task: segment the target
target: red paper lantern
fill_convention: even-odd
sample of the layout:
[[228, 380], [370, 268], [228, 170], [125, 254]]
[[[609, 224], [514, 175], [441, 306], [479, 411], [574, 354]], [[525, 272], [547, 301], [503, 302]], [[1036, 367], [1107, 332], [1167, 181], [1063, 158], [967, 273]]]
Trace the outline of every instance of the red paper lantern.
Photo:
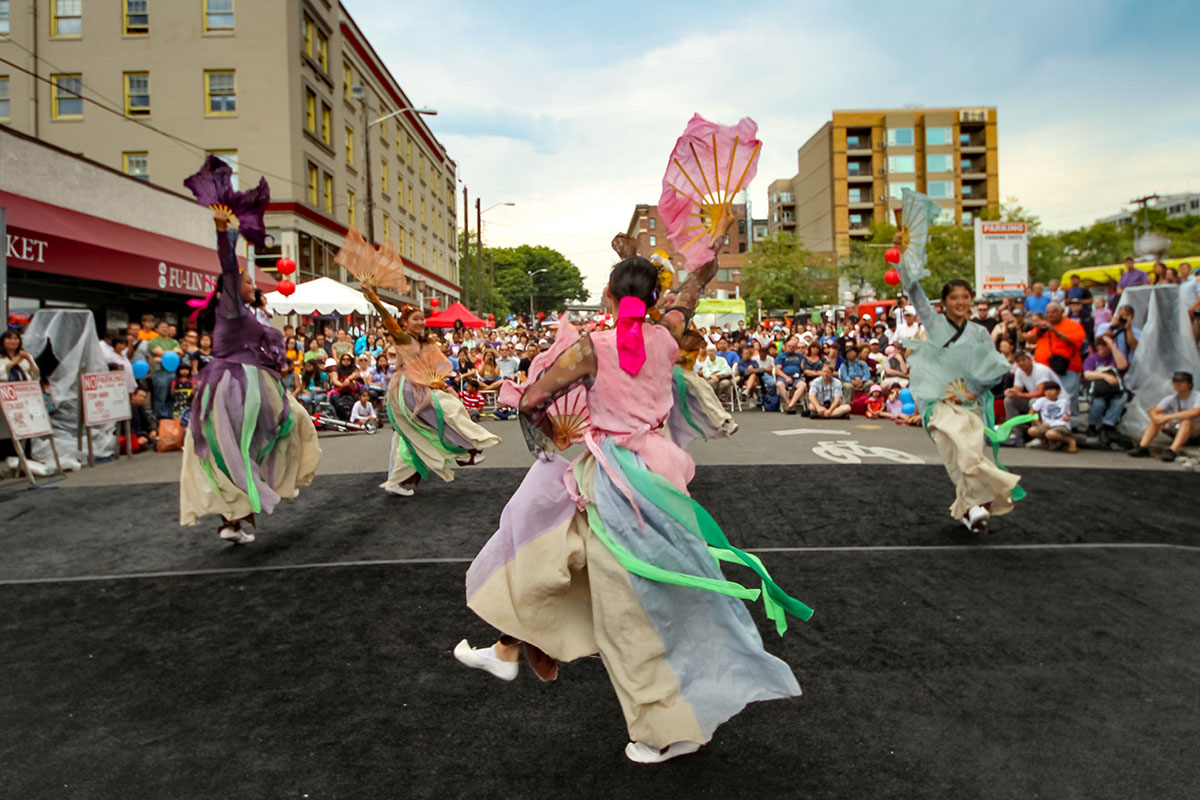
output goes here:
[[537, 316], [539, 320], [543, 319], [545, 316], [545, 312], [538, 312]]
[[286, 297], [290, 296], [295, 292], [296, 288], [295, 284], [291, 281], [287, 279], [284, 279], [278, 282], [276, 289], [279, 293]]
[[900, 276], [898, 271], [894, 269], [889, 269], [885, 274], [884, 279], [887, 284], [894, 286], [899, 285], [901, 281]]
[[441, 301], [435, 297], [430, 300], [431, 307], [435, 309], [439, 307]]
[[495, 319], [494, 314], [489, 314], [488, 316], [488, 320], [489, 324], [494, 324]]
[[889, 263], [895, 264], [899, 262], [901, 257], [900, 249], [892, 247], [885, 250], [885, 260]]
[[276, 263], [276, 268], [279, 273], [286, 276], [294, 273], [296, 269], [296, 262], [290, 258], [285, 257], [280, 259]]

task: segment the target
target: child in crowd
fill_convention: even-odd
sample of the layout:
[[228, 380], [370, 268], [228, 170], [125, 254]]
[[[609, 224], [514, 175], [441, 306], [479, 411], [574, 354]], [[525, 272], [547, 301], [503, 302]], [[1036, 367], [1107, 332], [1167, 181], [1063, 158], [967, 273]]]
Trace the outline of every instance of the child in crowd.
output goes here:
[[1029, 434], [1033, 439], [1028, 446], [1041, 446], [1041, 442], [1049, 442], [1049, 449], [1060, 449], [1065, 442], [1070, 453], [1077, 452], [1077, 442], [1071, 434], [1070, 421], [1070, 399], [1061, 395], [1061, 388], [1057, 382], [1047, 381], [1042, 384], [1043, 396], [1031, 401], [1030, 410], [1039, 415], [1038, 424], [1029, 426]]
[[356, 424], [361, 424], [369, 420], [378, 420], [375, 408], [370, 399], [370, 393], [366, 388], [359, 392], [358, 399], [351, 411], [350, 422]]
[[883, 410], [878, 414], [878, 418], [891, 419], [898, 424], [905, 425], [921, 425], [920, 414], [904, 414], [903, 409], [904, 404], [899, 395], [902, 387], [898, 382], [888, 383]]
[[869, 419], [878, 419], [884, 412], [884, 401], [882, 388], [878, 383], [870, 387], [868, 399], [865, 414]]
[[470, 417], [474, 421], [479, 421], [484, 404], [484, 398], [482, 394], [479, 390], [479, 382], [472, 378], [463, 381], [463, 388], [459, 396]]
[[193, 387], [191, 368], [187, 362], [182, 362], [178, 368], [175, 377], [170, 383], [170, 389], [173, 405], [173, 416], [178, 419], [184, 411], [190, 407], [192, 401]]

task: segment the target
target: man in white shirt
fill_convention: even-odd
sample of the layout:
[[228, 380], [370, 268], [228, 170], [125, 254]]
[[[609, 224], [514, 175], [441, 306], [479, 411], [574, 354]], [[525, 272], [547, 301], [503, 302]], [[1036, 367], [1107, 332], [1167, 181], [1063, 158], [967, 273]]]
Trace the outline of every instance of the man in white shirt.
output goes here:
[[[1014, 378], [1014, 385], [1004, 391], [1004, 406], [1007, 419], [1030, 412], [1032, 401], [1044, 395], [1043, 384], [1050, 382], [1062, 385], [1061, 378], [1046, 365], [1036, 362], [1027, 350], [1018, 350], [1014, 357], [1014, 367], [1012, 371]], [[1024, 425], [1014, 429], [1004, 444], [1008, 446], [1019, 446], [1022, 442], [1028, 426]]]
[[1160, 431], [1173, 438], [1170, 449], [1163, 453], [1162, 460], [1168, 462], [1176, 460], [1182, 447], [1200, 438], [1200, 398], [1200, 392], [1195, 392], [1193, 377], [1190, 372], [1176, 371], [1172, 378], [1173, 393], [1162, 400], [1149, 412], [1150, 422], [1142, 437], [1140, 445], [1129, 452], [1131, 457], [1145, 457], [1149, 455], [1149, 445]]
[[717, 355], [717, 349], [715, 345], [709, 344], [706, 349], [704, 358], [697, 361], [694, 371], [709, 382], [719, 397], [727, 396], [732, 386], [732, 370], [728, 362]]
[[497, 365], [502, 379], [515, 380], [519, 371], [520, 363], [520, 359], [516, 358], [512, 344], [505, 342], [499, 347], [499, 356], [497, 359]]
[[904, 319], [902, 323], [897, 326], [897, 339], [903, 346], [907, 346], [911, 339], [920, 338], [920, 334], [923, 329], [918, 319], [916, 310], [914, 306], [909, 305], [904, 308]]

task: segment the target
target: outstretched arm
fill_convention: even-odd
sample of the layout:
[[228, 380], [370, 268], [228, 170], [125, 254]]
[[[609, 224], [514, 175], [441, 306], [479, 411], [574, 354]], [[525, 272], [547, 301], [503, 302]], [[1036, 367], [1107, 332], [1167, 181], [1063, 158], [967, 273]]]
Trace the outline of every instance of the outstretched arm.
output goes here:
[[234, 248], [237, 238], [237, 232], [229, 230], [232, 213], [226, 206], [218, 206], [213, 209], [213, 219], [217, 234], [217, 249], [221, 270], [221, 293], [218, 310], [222, 317], [229, 319], [245, 316], [248, 312], [241, 295], [242, 278]]
[[400, 326], [397, 321], [386, 308], [374, 290], [370, 285], [365, 284], [362, 286], [364, 294], [381, 316], [382, 323], [397, 344], [404, 345], [411, 343], [412, 339]]
[[717, 252], [723, 242], [724, 237], [736, 219], [730, 204], [725, 204], [721, 210], [721, 215], [713, 234], [711, 244], [713, 259], [698, 270], [691, 272], [677, 289], [665, 291], [657, 306], [664, 312], [658, 323], [666, 326], [679, 343], [688, 325], [707, 284], [716, 276], [718, 268]]
[[596, 373], [596, 362], [595, 353], [589, 336], [585, 333], [561, 354], [558, 359], [535, 380], [524, 389], [519, 406], [523, 432], [530, 451], [536, 455], [549, 451], [553, 436], [553, 427], [548, 412], [553, 402], [582, 382], [589, 386]]

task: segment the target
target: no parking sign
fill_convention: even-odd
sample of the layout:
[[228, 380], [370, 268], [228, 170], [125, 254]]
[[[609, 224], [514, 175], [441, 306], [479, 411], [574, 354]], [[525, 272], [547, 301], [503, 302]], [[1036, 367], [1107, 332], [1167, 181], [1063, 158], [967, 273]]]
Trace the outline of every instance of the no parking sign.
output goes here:
[[51, 435], [51, 427], [40, 385], [34, 381], [0, 383], [0, 407], [11, 431], [13, 438], [19, 440]]
[[87, 426], [95, 426], [131, 419], [131, 405], [126, 389], [126, 380], [124, 371], [110, 371], [106, 372], [81, 375], [81, 385], [83, 400], [84, 421]]

